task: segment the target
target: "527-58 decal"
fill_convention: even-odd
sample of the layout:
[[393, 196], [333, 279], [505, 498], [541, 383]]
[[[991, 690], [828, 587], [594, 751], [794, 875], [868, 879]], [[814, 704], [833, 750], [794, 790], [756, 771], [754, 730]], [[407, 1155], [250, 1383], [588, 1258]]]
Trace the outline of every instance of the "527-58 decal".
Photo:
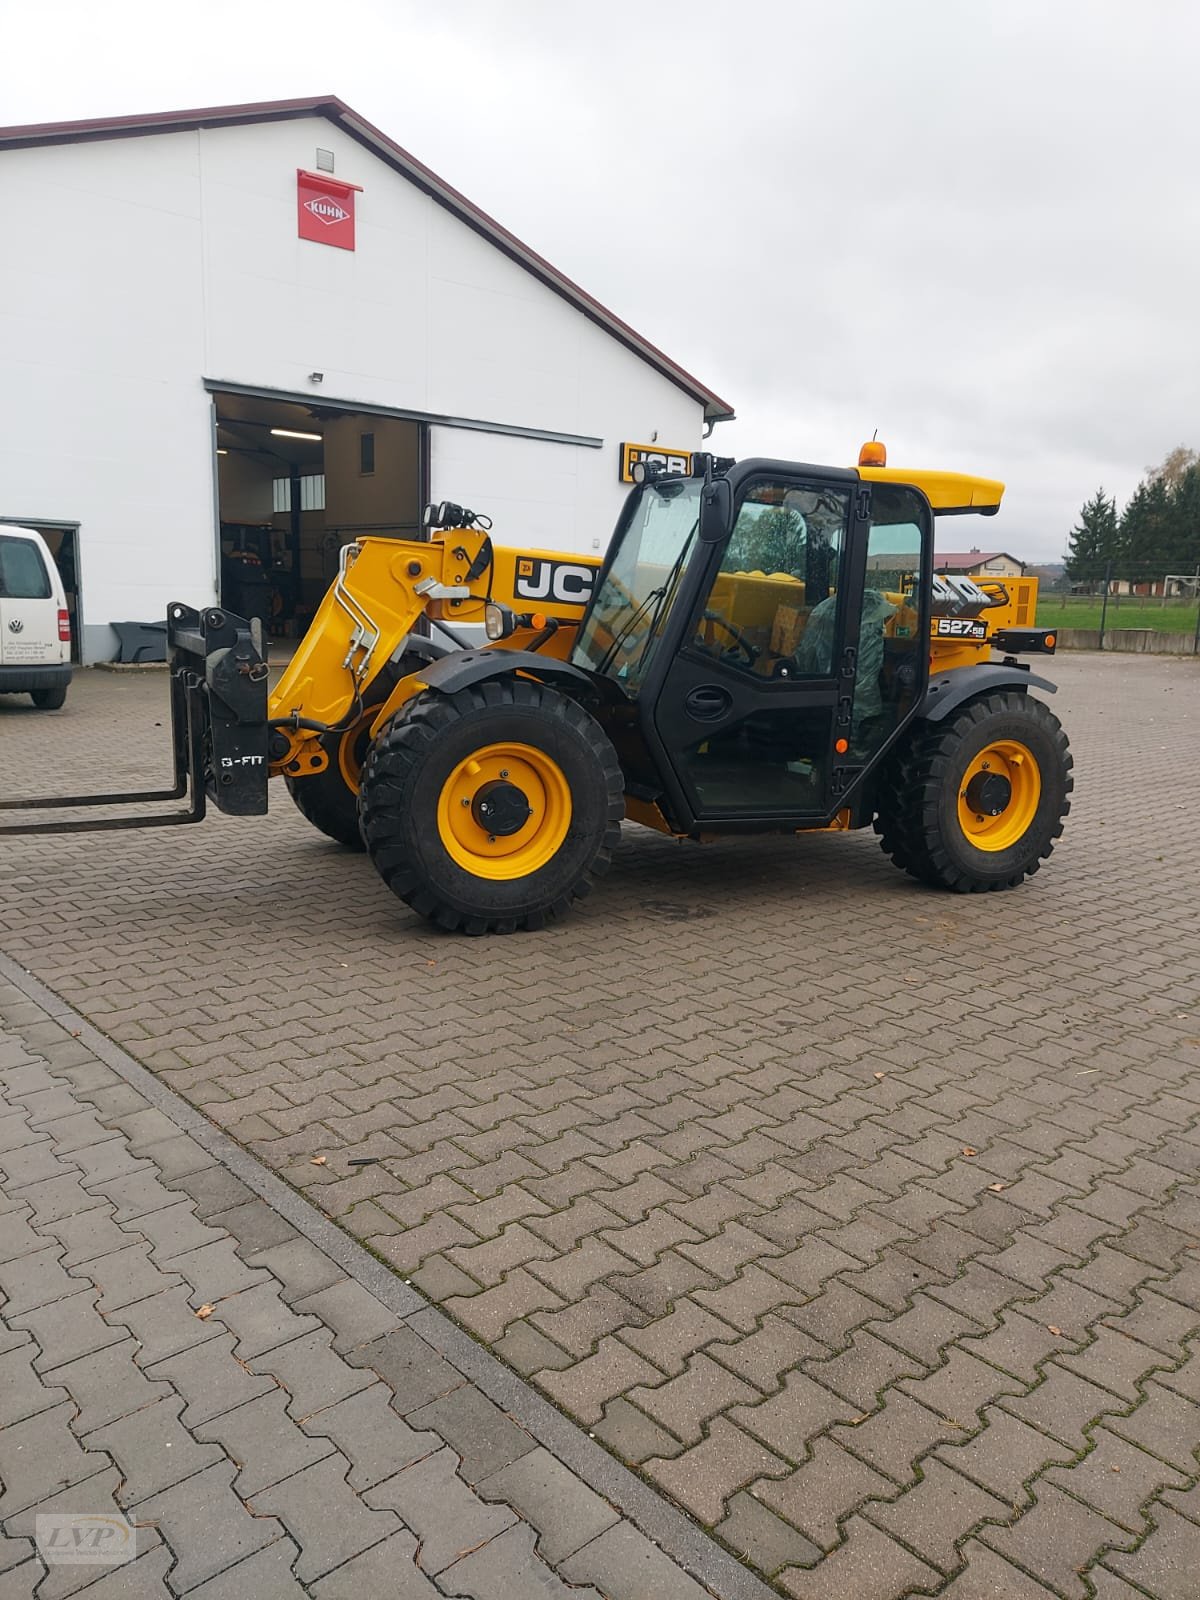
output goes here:
[[987, 635], [986, 623], [980, 619], [958, 618], [943, 618], [935, 619], [935, 636], [975, 640], [985, 639]]

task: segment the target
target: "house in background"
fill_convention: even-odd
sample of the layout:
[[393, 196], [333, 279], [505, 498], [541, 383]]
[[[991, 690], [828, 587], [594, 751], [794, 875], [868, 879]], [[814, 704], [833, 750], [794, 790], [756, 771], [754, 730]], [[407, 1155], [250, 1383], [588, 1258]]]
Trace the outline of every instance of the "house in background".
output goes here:
[[936, 552], [934, 559], [934, 572], [957, 576], [980, 577], [1023, 577], [1027, 565], [1007, 552], [995, 552], [973, 549], [966, 552]]

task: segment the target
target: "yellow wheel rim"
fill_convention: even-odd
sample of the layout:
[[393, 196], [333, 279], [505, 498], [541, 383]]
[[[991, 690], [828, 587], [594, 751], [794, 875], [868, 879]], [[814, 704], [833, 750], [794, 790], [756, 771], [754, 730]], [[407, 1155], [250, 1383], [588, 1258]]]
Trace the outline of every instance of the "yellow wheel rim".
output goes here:
[[[438, 804], [438, 830], [442, 845], [456, 865], [479, 877], [502, 882], [531, 875], [552, 859], [566, 838], [572, 815], [571, 791], [561, 768], [540, 749], [520, 743], [499, 743], [481, 748], [456, 766], [443, 785]], [[487, 820], [489, 803], [494, 805], [498, 795], [509, 812], [500, 825], [514, 831], [493, 831]], [[526, 805], [529, 815], [518, 827], [513, 825]]]
[[1041, 775], [1036, 759], [1027, 746], [1017, 740], [998, 740], [989, 745], [971, 760], [959, 785], [957, 808], [959, 825], [968, 842], [982, 851], [999, 852], [1010, 848], [1022, 838], [1034, 822], [1042, 791]]

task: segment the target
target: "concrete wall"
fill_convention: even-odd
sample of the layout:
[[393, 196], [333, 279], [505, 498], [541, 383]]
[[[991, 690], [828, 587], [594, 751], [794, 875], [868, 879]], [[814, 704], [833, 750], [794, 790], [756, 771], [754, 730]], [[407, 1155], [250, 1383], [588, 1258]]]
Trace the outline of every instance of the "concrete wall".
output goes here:
[[1193, 638], [1191, 634], [1147, 629], [1105, 629], [1102, 647], [1099, 629], [1058, 629], [1057, 633], [1058, 649], [1099, 650], [1134, 653], [1193, 655]]
[[[598, 437], [604, 447], [589, 449], [438, 429], [433, 442], [432, 497], [466, 500], [495, 517], [499, 539], [592, 551], [603, 548], [623, 496], [615, 458], [623, 438], [694, 449], [701, 437], [703, 408], [334, 126], [320, 118], [3, 152], [0, 156], [0, 214], [22, 221], [7, 231], [0, 257], [0, 515], [80, 522], [85, 660], [114, 653], [109, 620], [159, 618], [173, 598], [203, 605], [216, 600], [218, 568], [211, 404], [203, 379]], [[296, 238], [296, 168], [315, 169], [317, 147], [335, 151], [336, 177], [359, 184], [357, 251], [351, 253]]]

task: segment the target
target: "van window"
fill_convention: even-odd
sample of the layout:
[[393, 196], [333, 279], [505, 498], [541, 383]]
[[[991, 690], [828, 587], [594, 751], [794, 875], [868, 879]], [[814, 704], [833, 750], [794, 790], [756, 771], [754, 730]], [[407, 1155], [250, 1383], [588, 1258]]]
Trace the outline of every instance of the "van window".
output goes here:
[[30, 540], [0, 537], [0, 596], [19, 599], [46, 599], [51, 597], [50, 580], [39, 547]]

